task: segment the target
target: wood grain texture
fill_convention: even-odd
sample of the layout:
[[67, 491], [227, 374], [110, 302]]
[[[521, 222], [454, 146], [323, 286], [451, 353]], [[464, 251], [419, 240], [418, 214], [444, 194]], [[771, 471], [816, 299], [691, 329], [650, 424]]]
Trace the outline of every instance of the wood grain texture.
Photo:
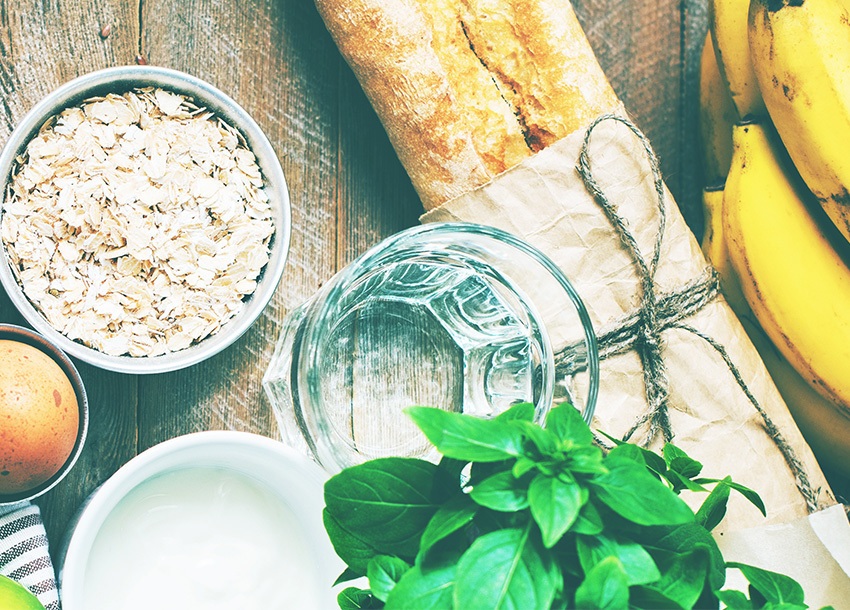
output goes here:
[[[4, 141], [24, 114], [45, 95], [63, 83], [81, 74], [113, 65], [131, 63], [136, 52], [138, 33], [136, 3], [117, 0], [61, 3], [56, 1], [19, 0], [1, 0], [0, 5], [0, 131]], [[71, 517], [85, 498], [112, 473], [136, 453], [136, 381], [133, 377], [109, 373], [75, 362], [88, 392], [91, 424], [87, 441], [77, 465], [58, 487], [36, 501], [43, 511], [48, 536], [55, 551]], [[0, 322], [23, 324], [4, 293], [0, 299]], [[105, 25], [110, 25], [108, 37], [100, 36]]]
[[320, 283], [334, 272], [336, 263], [336, 177], [338, 173], [338, 132], [337, 121], [339, 61], [311, 4], [297, 1], [271, 2], [256, 0], [241, 3], [196, 1], [146, 0], [142, 8], [142, 47], [149, 64], [162, 65], [191, 73], [219, 87], [247, 110], [261, 126], [280, 157], [292, 198], [292, 242], [287, 270], [272, 305], [260, 321], [239, 342], [215, 358], [189, 369], [141, 381], [139, 422], [142, 448], [183, 433], [212, 428], [245, 430], [273, 436], [277, 433], [259, 381], [269, 360], [283, 313], [313, 293]]
[[422, 212], [422, 206], [377, 117], [369, 105], [350, 69], [344, 64], [340, 65], [339, 151], [339, 173], [337, 187], [337, 269], [341, 268], [383, 238], [418, 223], [418, 217]]
[[[683, 146], [690, 146], [683, 139], [684, 116], [692, 110], [684, 108], [687, 67], [695, 61], [687, 56], [694, 51], [683, 44], [684, 13], [696, 0], [654, 0], [638, 4], [630, 0], [574, 0], [575, 9], [602, 67], [632, 118], [650, 140], [659, 158], [665, 181], [692, 228], [698, 221], [695, 213], [700, 211], [699, 204], [690, 191], [688, 168], [682, 155]], [[698, 26], [691, 20], [689, 27]]]
[[682, 35], [683, 44], [682, 55], [682, 88], [681, 101], [682, 113], [679, 123], [679, 145], [677, 151], [681, 159], [681, 179], [679, 183], [679, 206], [689, 226], [696, 236], [702, 237], [704, 229], [704, 221], [702, 209], [702, 189], [704, 185], [704, 172], [699, 141], [699, 62], [703, 42], [708, 29], [708, 14], [707, 4], [700, 0], [685, 0], [683, 4]]

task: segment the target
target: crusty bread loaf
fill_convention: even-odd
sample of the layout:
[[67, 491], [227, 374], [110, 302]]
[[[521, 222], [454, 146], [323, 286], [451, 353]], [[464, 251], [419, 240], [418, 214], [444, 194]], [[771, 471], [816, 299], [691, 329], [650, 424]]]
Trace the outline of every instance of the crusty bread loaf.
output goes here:
[[593, 116], [619, 108], [619, 102], [598, 64], [568, 0], [314, 0], [343, 57], [349, 63], [380, 118], [425, 207], [431, 209], [482, 184], [552, 142], [585, 125]]
[[461, 17], [471, 44], [521, 118], [528, 144], [535, 152], [584, 126], [601, 113], [615, 111], [619, 106], [619, 101], [603, 72], [568, 0], [458, 0], [465, 7]]
[[499, 85], [471, 47], [458, 12], [458, 0], [419, 0], [419, 4], [432, 32], [432, 47], [446, 73], [453, 92], [457, 111], [464, 119], [470, 131], [475, 148], [491, 175], [496, 175], [515, 165], [530, 154], [519, 119], [516, 115], [512, 106], [505, 98]]

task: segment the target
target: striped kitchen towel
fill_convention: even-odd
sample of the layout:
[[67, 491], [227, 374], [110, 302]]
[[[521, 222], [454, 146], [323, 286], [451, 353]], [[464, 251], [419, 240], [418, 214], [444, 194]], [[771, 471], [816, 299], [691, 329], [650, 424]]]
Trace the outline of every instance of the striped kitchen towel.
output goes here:
[[48, 550], [48, 542], [39, 507], [29, 502], [22, 502], [9, 506], [0, 506], [0, 573], [24, 585], [38, 598], [47, 610], [60, 610], [60, 606], [54, 568]]

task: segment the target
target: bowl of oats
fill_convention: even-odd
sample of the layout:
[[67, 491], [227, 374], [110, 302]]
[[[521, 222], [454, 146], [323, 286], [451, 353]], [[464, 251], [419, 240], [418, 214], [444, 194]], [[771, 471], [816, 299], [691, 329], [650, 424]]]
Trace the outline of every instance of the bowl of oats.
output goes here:
[[128, 373], [158, 373], [185, 368], [206, 359], [232, 344], [249, 328], [270, 301], [280, 281], [288, 251], [290, 235], [290, 205], [286, 183], [277, 155], [260, 127], [236, 102], [208, 83], [184, 73], [153, 66], [124, 66], [93, 72], [65, 84], [36, 105], [17, 126], [0, 154], [0, 171], [5, 187], [0, 218], [3, 258], [0, 262], [0, 282], [25, 320], [69, 354], [101, 368]]

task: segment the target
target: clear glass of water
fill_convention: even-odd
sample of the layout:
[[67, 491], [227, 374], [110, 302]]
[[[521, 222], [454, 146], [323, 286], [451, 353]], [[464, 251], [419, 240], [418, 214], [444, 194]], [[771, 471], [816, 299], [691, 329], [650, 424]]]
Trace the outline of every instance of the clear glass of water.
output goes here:
[[[263, 382], [285, 441], [305, 451], [331, 472], [371, 459], [388, 455], [432, 458], [437, 454], [403, 411], [407, 406], [424, 405], [491, 418], [518, 402], [534, 402], [537, 421], [541, 421], [555, 402], [570, 401], [590, 422], [595, 406], [598, 383], [598, 353], [590, 318], [576, 291], [558, 267], [540, 251], [509, 233], [490, 227], [466, 223], [435, 223], [408, 229], [381, 242], [340, 271], [307, 302], [288, 314]], [[565, 372], [555, 370], [556, 352], [559, 360], [582, 363]]]

